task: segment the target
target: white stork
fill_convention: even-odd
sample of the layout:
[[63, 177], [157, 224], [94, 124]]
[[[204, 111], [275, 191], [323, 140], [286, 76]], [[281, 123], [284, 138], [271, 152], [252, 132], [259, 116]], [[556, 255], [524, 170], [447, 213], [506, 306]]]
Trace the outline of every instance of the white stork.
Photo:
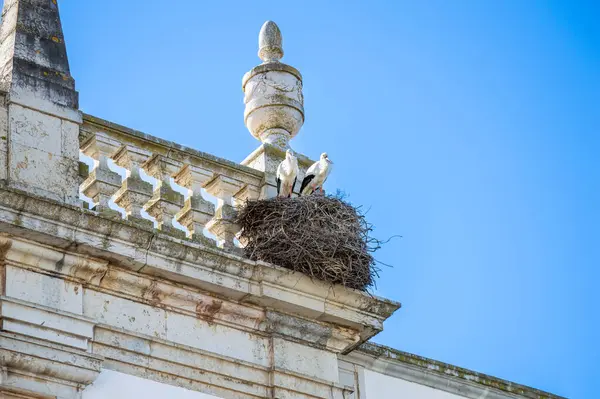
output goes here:
[[308, 195], [313, 193], [317, 190], [323, 191], [322, 187], [331, 171], [333, 162], [328, 157], [327, 152], [320, 155], [320, 160], [311, 165], [307, 171], [300, 188], [300, 195]]
[[277, 169], [277, 195], [280, 197], [291, 197], [296, 182], [299, 169], [297, 159], [289, 148], [286, 152], [286, 157], [279, 165]]

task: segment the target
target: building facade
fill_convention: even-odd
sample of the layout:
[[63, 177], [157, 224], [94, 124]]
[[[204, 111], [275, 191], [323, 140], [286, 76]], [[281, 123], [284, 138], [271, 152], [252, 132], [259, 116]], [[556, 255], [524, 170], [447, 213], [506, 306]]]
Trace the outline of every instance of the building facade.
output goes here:
[[[5, 0], [0, 31], [0, 321], [0, 398], [121, 399], [142, 396], [148, 398], [298, 399], [485, 398], [557, 398], [541, 391], [369, 343], [369, 339], [382, 330], [384, 321], [400, 307], [398, 303], [338, 286], [333, 286], [267, 263], [250, 261], [242, 255], [236, 236], [239, 230], [231, 221], [236, 205], [244, 200], [274, 196], [276, 166], [304, 120], [301, 73], [279, 61], [283, 54], [280, 31], [273, 22], [264, 25], [259, 40], [261, 64], [243, 76], [246, 126], [262, 144], [239, 164], [81, 113], [70, 69], [56, 0]], [[299, 154], [300, 167], [304, 171], [313, 161]]]

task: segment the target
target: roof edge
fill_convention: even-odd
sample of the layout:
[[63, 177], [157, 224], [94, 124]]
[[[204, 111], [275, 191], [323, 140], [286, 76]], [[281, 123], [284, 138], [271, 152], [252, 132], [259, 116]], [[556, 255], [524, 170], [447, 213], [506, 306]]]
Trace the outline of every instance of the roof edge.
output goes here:
[[[399, 378], [445, 390], [453, 391], [451, 384], [438, 384], [433, 380], [452, 380], [463, 385], [468, 385], [476, 387], [480, 390], [495, 391], [515, 397], [537, 399], [566, 399], [566, 398], [530, 387], [467, 369], [413, 354], [371, 342], [366, 342], [360, 346], [347, 356], [349, 361], [361, 364], [367, 369], [394, 377]], [[417, 378], [414, 371], [418, 371], [424, 377]], [[473, 397], [479, 397], [477, 393], [473, 392]], [[465, 395], [465, 391], [455, 393]], [[431, 375], [438, 378], [426, 378]]]

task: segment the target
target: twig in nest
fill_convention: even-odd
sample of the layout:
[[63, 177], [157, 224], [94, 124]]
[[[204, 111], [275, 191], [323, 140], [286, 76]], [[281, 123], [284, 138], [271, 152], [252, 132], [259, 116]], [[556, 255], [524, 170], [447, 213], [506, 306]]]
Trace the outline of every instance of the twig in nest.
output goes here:
[[294, 198], [274, 198], [266, 200], [248, 201], [238, 213], [236, 223], [242, 227], [241, 238], [246, 241], [245, 253], [250, 259], [268, 262], [296, 271], [301, 272], [318, 279], [364, 291], [373, 286], [378, 272], [372, 253], [380, 248], [382, 242], [369, 236], [372, 228], [358, 208], [354, 207], [339, 197], [313, 195]]

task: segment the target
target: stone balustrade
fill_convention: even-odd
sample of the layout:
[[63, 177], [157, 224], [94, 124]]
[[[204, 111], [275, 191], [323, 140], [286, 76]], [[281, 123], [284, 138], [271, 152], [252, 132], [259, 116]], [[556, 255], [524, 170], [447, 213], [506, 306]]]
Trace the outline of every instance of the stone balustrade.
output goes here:
[[[217, 245], [224, 249], [236, 251], [235, 240], [240, 228], [233, 223], [235, 207], [249, 199], [257, 199], [265, 180], [264, 172], [223, 159], [84, 114], [83, 124], [80, 130], [80, 149], [82, 154], [94, 160], [94, 165], [80, 187], [80, 192], [92, 201], [88, 207], [111, 218], [123, 218], [139, 227], [151, 228], [155, 226], [160, 232], [182, 238], [187, 238], [206, 244], [215, 244], [213, 240], [204, 235], [205, 229], [215, 236]], [[216, 198], [216, 204], [203, 197], [203, 190]], [[118, 167], [126, 171], [123, 179], [118, 171]]]

